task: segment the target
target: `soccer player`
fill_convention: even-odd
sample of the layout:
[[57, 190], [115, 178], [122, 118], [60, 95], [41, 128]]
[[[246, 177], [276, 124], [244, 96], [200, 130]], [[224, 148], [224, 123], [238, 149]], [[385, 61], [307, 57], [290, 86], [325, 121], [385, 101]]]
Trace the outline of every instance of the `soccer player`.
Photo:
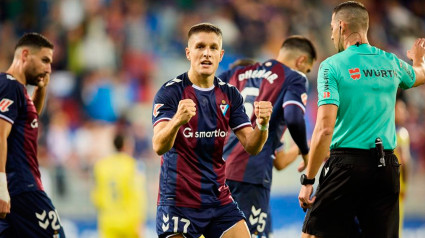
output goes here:
[[117, 152], [114, 154], [96, 162], [94, 169], [94, 175], [96, 186], [93, 192], [93, 201], [98, 210], [98, 220], [101, 236], [104, 238], [125, 237], [129, 238], [142, 237], [140, 233], [142, 229], [145, 217], [146, 210], [146, 206], [145, 184], [143, 175], [139, 171], [136, 160], [127, 153], [131, 153], [130, 141], [123, 135], [119, 133], [115, 135], [113, 143]]
[[[395, 56], [369, 44], [367, 37], [369, 18], [367, 10], [361, 3], [350, 1], [339, 4], [334, 8], [331, 23], [332, 34], [331, 38], [339, 53], [330, 57], [321, 63], [318, 76], [318, 110], [316, 123], [311, 142], [311, 148], [306, 172], [301, 178], [302, 186], [299, 195], [299, 203], [302, 208], [308, 208], [303, 227], [302, 237], [348, 237], [351, 233], [354, 216], [358, 218], [363, 237], [399, 237], [399, 197], [400, 187], [398, 159], [393, 152], [396, 146], [396, 137], [394, 116], [397, 88], [406, 89], [424, 84], [425, 78], [425, 38], [417, 39], [407, 56], [413, 60], [413, 67]], [[330, 148], [330, 157], [323, 166], [316, 195], [311, 198], [315, 177]]]
[[201, 23], [191, 27], [188, 33], [188, 45], [186, 49], [186, 56], [190, 63], [189, 71], [164, 84], [155, 96], [153, 108], [153, 118], [154, 134], [152, 139], [154, 151], [161, 156], [161, 168], [157, 214], [157, 232], [159, 237], [198, 237], [202, 234], [207, 238], [221, 237], [225, 238], [236, 237], [250, 237], [243, 214], [233, 200], [228, 187], [225, 182], [225, 162], [222, 158], [223, 147], [229, 128], [234, 131], [245, 150], [252, 154], [259, 154], [267, 138], [269, 122], [272, 109], [271, 103], [266, 101], [255, 102], [256, 127], [253, 129], [244, 109], [242, 96], [235, 87], [220, 80], [214, 76], [219, 63], [222, 59], [224, 52], [222, 48], [222, 33], [220, 29], [210, 23]]
[[[263, 237], [268, 237], [269, 231], [268, 217], [272, 171], [274, 164], [277, 169], [282, 169], [295, 160], [300, 151], [305, 159], [309, 151], [304, 117], [305, 107], [307, 100], [307, 89], [308, 81], [305, 74], [311, 70], [313, 63], [316, 58], [316, 52], [314, 46], [307, 38], [300, 36], [291, 36], [284, 41], [276, 59], [267, 60], [263, 64], [258, 63], [243, 67], [236, 67], [219, 75], [220, 79], [233, 85], [240, 90], [243, 97], [247, 115], [251, 118], [251, 122], [255, 124], [255, 116], [253, 112], [253, 102], [259, 100], [270, 101], [274, 106], [270, 122], [270, 126], [268, 139], [261, 152], [257, 155], [251, 155], [244, 151], [242, 144], [238, 143], [237, 137], [232, 133], [224, 148], [224, 157], [226, 161], [226, 179], [233, 196], [240, 208], [248, 219], [248, 226], [251, 233]], [[292, 148], [289, 152], [285, 152], [280, 141], [287, 127], [298, 148]], [[306, 167], [303, 160], [298, 170], [301, 171]]]
[[[43, 36], [37, 33], [27, 33], [21, 37], [16, 45], [13, 62], [6, 73], [0, 73], [0, 218], [0, 237], [65, 237], [56, 209], [44, 191], [40, 177], [37, 155], [38, 118], [43, 109], [45, 96], [50, 77], [53, 51], [53, 44]], [[27, 94], [26, 85], [36, 86], [32, 98]]]

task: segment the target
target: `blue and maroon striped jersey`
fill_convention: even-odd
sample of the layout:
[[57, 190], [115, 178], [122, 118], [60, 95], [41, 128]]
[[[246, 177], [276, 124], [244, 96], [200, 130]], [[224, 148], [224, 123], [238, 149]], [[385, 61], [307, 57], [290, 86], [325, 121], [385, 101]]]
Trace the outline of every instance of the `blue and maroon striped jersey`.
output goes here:
[[271, 116], [269, 127], [269, 136], [261, 152], [257, 155], [253, 156], [248, 154], [243, 148], [234, 134], [229, 135], [229, 139], [224, 148], [224, 157], [226, 161], [226, 178], [230, 180], [245, 182], [253, 184], [261, 184], [267, 188], [271, 186], [274, 152], [281, 144], [280, 141], [283, 134], [287, 127], [288, 127], [292, 137], [304, 154], [308, 153], [308, 148], [304, 117], [305, 107], [307, 99], [307, 91], [308, 81], [304, 74], [293, 70], [279, 62], [275, 60], [268, 60], [262, 64], [258, 63], [257, 64], [244, 67], [238, 67], [220, 74], [219, 78], [237, 87], [240, 91], [244, 99], [244, 105], [254, 127], [256, 118], [253, 112], [254, 108], [253, 105], [254, 101], [270, 101], [273, 106], [273, 112]]
[[37, 155], [38, 115], [36, 109], [24, 86], [10, 75], [1, 72], [0, 77], [0, 118], [12, 124], [12, 128], [7, 140], [8, 145], [7, 150], [7, 155], [6, 170], [9, 194], [12, 196], [28, 191], [43, 190], [39, 172]]
[[212, 88], [201, 88], [192, 84], [186, 72], [163, 85], [156, 95], [154, 101], [152, 122], [154, 126], [163, 121], [171, 120], [177, 110], [180, 100], [191, 99], [196, 103], [196, 114], [188, 123], [181, 126], [177, 134], [173, 147], [161, 157], [160, 187], [158, 201], [158, 205], [171, 205], [184, 207], [201, 208], [228, 204], [233, 200], [225, 181], [225, 162], [222, 157], [224, 143], [230, 127], [234, 131], [251, 125], [244, 108], [242, 96], [236, 88], [215, 78]]

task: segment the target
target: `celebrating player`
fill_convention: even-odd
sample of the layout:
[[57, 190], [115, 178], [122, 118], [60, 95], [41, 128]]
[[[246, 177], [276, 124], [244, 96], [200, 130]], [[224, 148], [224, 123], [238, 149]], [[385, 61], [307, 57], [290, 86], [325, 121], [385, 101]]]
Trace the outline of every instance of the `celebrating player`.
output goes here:
[[188, 33], [188, 45], [186, 49], [186, 56], [190, 63], [189, 71], [164, 84], [155, 96], [153, 108], [153, 124], [154, 128], [153, 143], [153, 150], [161, 156], [161, 164], [160, 187], [157, 212], [157, 232], [160, 237], [198, 237], [202, 234], [206, 237], [242, 237], [246, 238], [250, 237], [243, 215], [233, 200], [228, 187], [225, 182], [225, 163], [222, 158], [223, 146], [229, 127], [233, 130], [246, 151], [252, 154], [259, 154], [267, 138], [270, 117], [272, 110], [271, 102], [263, 101], [255, 102], [254, 109], [256, 117], [256, 127], [253, 129], [244, 109], [242, 97], [236, 88], [215, 77], [215, 73], [224, 53], [222, 46], [222, 31], [212, 24], [202, 23], [191, 27]]

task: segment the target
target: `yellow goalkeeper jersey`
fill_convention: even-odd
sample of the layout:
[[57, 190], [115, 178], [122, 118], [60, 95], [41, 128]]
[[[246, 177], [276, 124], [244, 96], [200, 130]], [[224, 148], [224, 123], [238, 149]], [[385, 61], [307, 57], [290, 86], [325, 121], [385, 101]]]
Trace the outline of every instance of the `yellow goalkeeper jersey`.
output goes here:
[[95, 188], [92, 194], [92, 198], [95, 205], [98, 210], [98, 216], [99, 226], [103, 237], [115, 237], [104, 234], [110, 231], [125, 231], [132, 232], [140, 226], [145, 219], [146, 203], [144, 176], [138, 170], [136, 160], [125, 153], [118, 153], [101, 160], [96, 163], [94, 168]]

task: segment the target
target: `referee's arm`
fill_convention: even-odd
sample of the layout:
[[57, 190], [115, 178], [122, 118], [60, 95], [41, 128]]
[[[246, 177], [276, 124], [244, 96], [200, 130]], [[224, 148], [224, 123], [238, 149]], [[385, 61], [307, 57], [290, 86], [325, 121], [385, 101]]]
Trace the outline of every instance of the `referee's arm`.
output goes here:
[[425, 83], [425, 38], [418, 38], [415, 42], [411, 49], [407, 53], [407, 57], [413, 61], [413, 68], [415, 73], [416, 79], [414, 84], [413, 87], [419, 86]]
[[[307, 179], [314, 179], [329, 150], [335, 125], [338, 108], [335, 104], [325, 104], [325, 105], [321, 105], [318, 109], [316, 125], [312, 137], [310, 151], [308, 161], [306, 173]], [[306, 185], [302, 185], [299, 195], [300, 206], [304, 208], [310, 208], [315, 199], [314, 197], [310, 200], [313, 190], [313, 186], [310, 184]]]

